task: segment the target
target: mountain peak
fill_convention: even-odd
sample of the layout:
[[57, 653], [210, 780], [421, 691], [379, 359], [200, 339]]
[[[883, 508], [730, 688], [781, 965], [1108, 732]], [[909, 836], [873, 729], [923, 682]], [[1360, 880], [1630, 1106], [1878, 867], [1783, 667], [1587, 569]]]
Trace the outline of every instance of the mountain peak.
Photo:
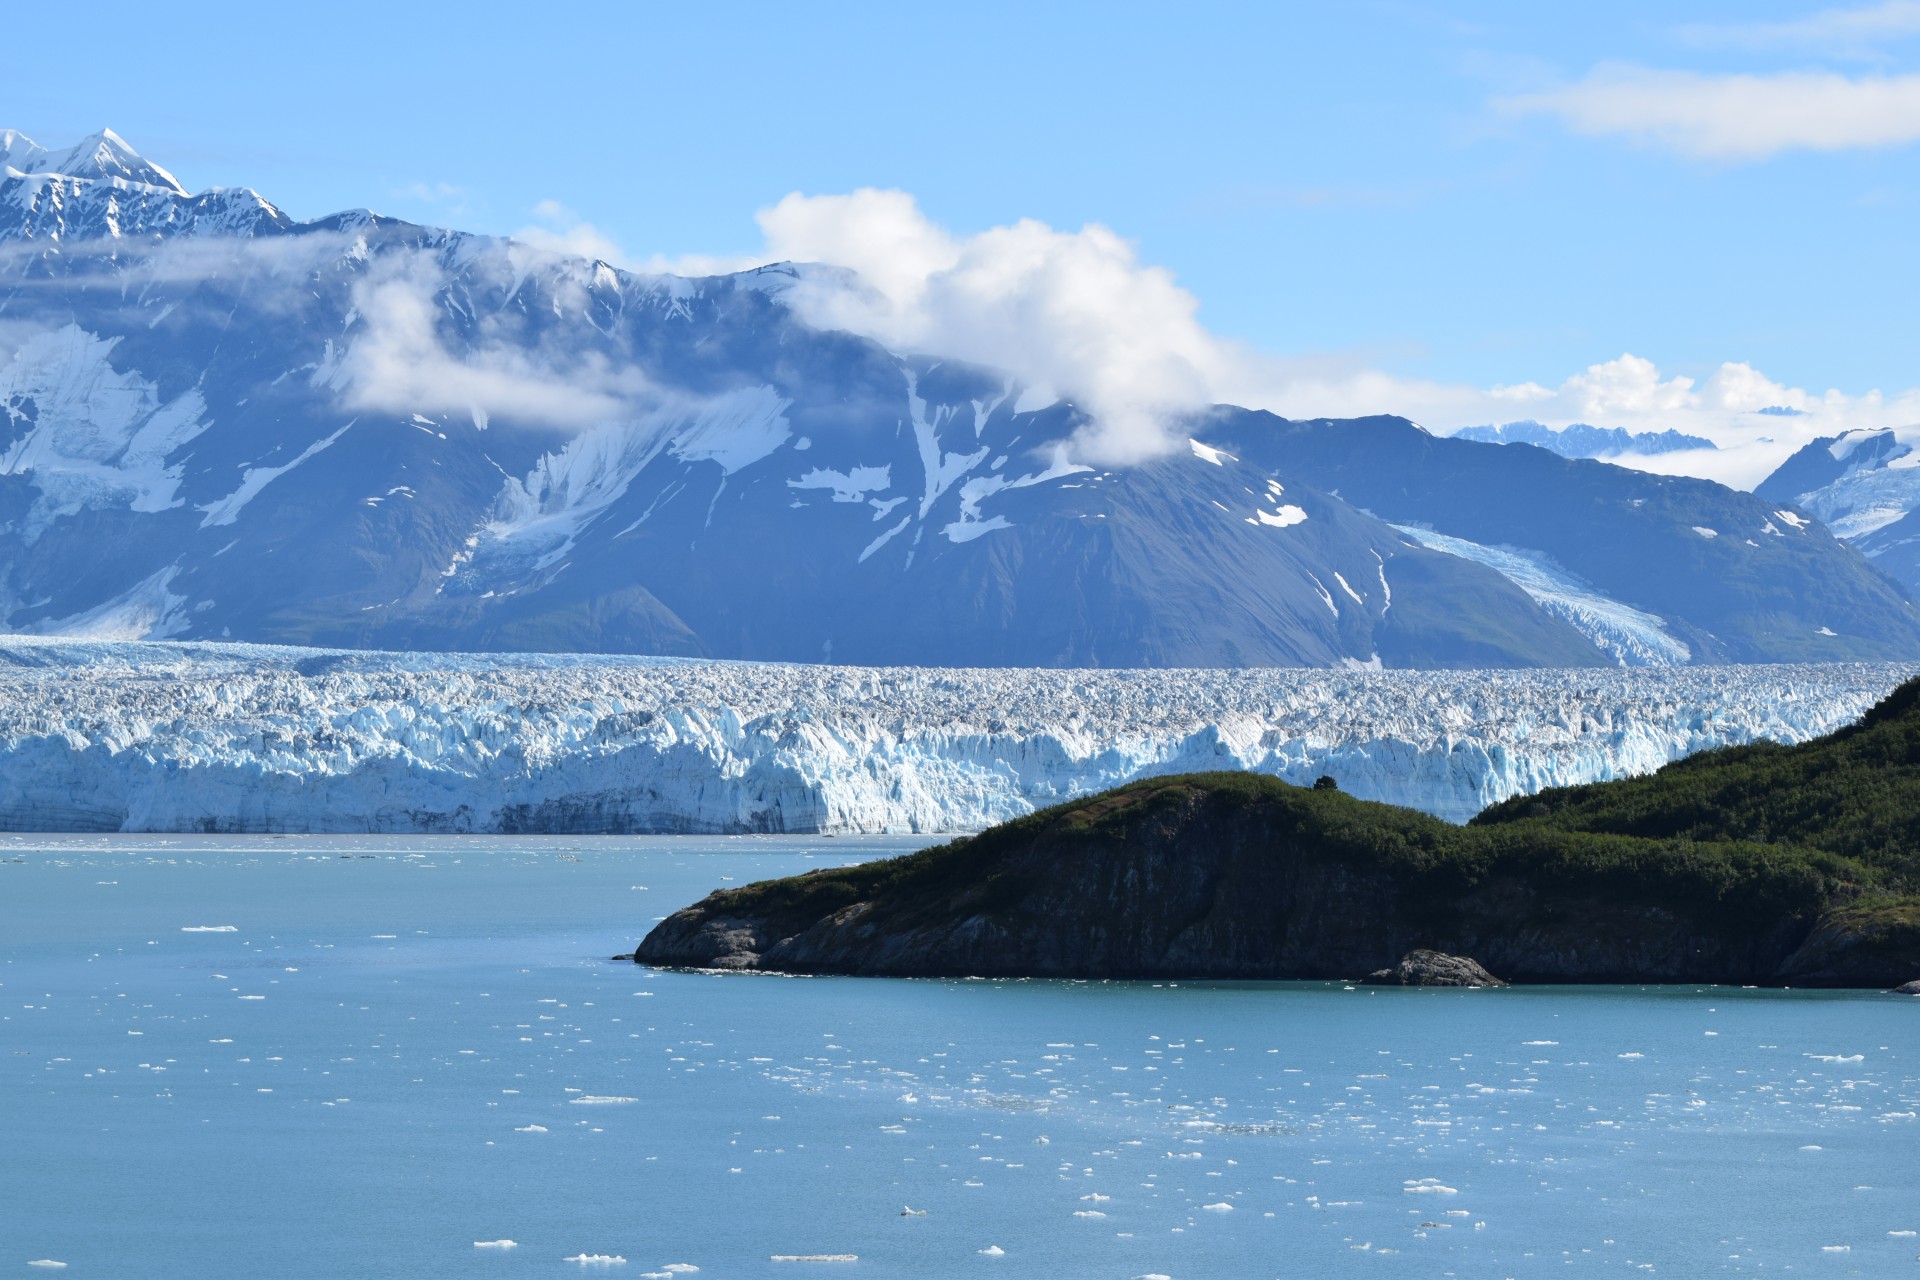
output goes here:
[[0, 164], [24, 174], [55, 174], [89, 180], [121, 180], [159, 188], [184, 196], [190, 194], [169, 171], [145, 159], [112, 129], [101, 129], [63, 152], [50, 150], [15, 130], [0, 130]]

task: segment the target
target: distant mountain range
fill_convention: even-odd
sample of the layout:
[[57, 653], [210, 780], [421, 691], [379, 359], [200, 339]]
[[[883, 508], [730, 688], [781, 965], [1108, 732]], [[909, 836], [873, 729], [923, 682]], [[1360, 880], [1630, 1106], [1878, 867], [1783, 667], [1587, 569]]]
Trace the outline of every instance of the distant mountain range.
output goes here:
[[250, 189], [192, 193], [109, 132], [58, 153], [0, 132], [0, 626], [12, 631], [110, 638], [201, 638], [429, 650], [567, 650], [887, 664], [1087, 666], [1539, 666], [1910, 657], [1920, 653], [1920, 617], [1903, 590], [1787, 500], [1461, 439], [1438, 439], [1400, 418], [1297, 422], [1223, 405], [1194, 417], [1179, 451], [1126, 469], [1090, 466], [1073, 451], [1081, 410], [988, 370], [807, 324], [794, 291], [863, 287], [838, 268], [783, 263], [704, 280], [650, 275], [358, 211], [297, 223]]
[[1650, 455], [1691, 450], [1712, 450], [1718, 447], [1710, 440], [1668, 429], [1658, 432], [1631, 433], [1619, 428], [1604, 428], [1578, 422], [1556, 430], [1531, 419], [1497, 425], [1471, 426], [1454, 431], [1451, 438], [1498, 444], [1522, 443], [1534, 445], [1570, 458], [1608, 458], [1631, 454]]

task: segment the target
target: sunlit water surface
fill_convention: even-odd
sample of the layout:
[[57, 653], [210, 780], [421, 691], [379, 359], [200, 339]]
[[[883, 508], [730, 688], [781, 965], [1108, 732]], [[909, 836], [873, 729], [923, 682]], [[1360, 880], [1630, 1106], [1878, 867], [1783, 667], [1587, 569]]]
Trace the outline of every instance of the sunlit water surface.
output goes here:
[[886, 981], [665, 974], [611, 961], [660, 916], [718, 886], [904, 851], [925, 841], [782, 838], [685, 839], [0, 837], [0, 1273], [84, 1276], [479, 1277], [597, 1273], [635, 1277], [1529, 1277], [1597, 1274], [1886, 1276], [1920, 1274], [1920, 1002], [1884, 995], [1661, 988], [1398, 991], [1311, 984]]

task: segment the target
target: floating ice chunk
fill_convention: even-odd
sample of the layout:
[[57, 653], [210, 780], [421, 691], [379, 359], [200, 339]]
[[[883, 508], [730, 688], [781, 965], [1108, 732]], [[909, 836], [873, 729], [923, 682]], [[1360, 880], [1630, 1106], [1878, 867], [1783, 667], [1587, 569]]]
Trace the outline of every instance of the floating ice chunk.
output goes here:
[[40, 1268], [62, 1269], [68, 1266], [67, 1262], [50, 1259], [36, 1259], [28, 1261], [27, 1265]]
[[858, 1262], [858, 1255], [849, 1253], [837, 1253], [833, 1254], [780, 1254], [770, 1255], [770, 1260], [777, 1262]]
[[1806, 1054], [1805, 1056], [1817, 1061], [1834, 1064], [1847, 1064], [1860, 1063], [1864, 1061], [1864, 1055], [1859, 1054], [1851, 1055], [1836, 1055]]
[[1233, 1211], [1234, 1206], [1229, 1203], [1223, 1201], [1201, 1206], [1204, 1210], [1212, 1212], [1229, 1212]]
[[1171, 1277], [1163, 1273], [1146, 1273], [1133, 1277], [1132, 1280], [1171, 1280]]
[[1850, 1252], [1851, 1245], [1829, 1245], [1821, 1247], [1823, 1252], [1832, 1253], [1841, 1253]]
[[1521, 1043], [1525, 1046], [1557, 1046], [1560, 1042], [1549, 1040], [1532, 1040]]
[[1004, 1256], [1005, 1251], [997, 1245], [990, 1245], [985, 1248], [978, 1250], [978, 1253], [985, 1256], [997, 1257]]
[[535, 1124], [528, 1124], [530, 1125], [515, 1128], [514, 1132], [533, 1133], [545, 1133], [549, 1131], [546, 1127]]
[[662, 1270], [670, 1274], [682, 1274], [698, 1272], [700, 1269], [697, 1265], [682, 1263], [664, 1264]]
[[517, 1247], [517, 1243], [510, 1239], [503, 1239], [488, 1241], [474, 1241], [474, 1247], [478, 1248], [501, 1249], [511, 1249]]
[[622, 1104], [635, 1103], [639, 1100], [633, 1097], [597, 1095], [582, 1095], [569, 1099], [570, 1103], [595, 1105], [600, 1104]]
[[576, 1263], [582, 1266], [608, 1266], [625, 1264], [626, 1260], [623, 1256], [603, 1254], [590, 1254], [583, 1253], [565, 1258], [564, 1261]]
[[199, 926], [181, 926], [181, 932], [198, 933], [232, 933], [238, 931], [237, 926], [229, 925], [203, 925]]
[[1629, 1052], [1616, 1055], [1618, 1059], [1627, 1060], [1643, 1059], [1645, 1055], [1639, 1052]]
[[1073, 1216], [1082, 1218], [1095, 1219], [1103, 1219], [1107, 1216], [1104, 1212], [1096, 1210], [1081, 1210], [1073, 1212]]
[[1448, 1195], [1458, 1194], [1458, 1189], [1440, 1183], [1438, 1179], [1428, 1178], [1416, 1180], [1408, 1180], [1404, 1182], [1403, 1189], [1406, 1193]]

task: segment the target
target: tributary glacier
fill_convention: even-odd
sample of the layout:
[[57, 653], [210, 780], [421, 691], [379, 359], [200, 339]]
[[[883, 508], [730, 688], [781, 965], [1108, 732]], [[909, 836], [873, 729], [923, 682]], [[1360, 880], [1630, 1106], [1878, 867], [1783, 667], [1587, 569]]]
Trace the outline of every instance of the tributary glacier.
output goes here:
[[0, 828], [15, 830], [302, 832], [854, 833], [970, 831], [1145, 775], [1218, 769], [1255, 770], [1304, 784], [1330, 774], [1345, 791], [1459, 820], [1513, 794], [1640, 773], [1701, 749], [1761, 739], [1798, 742], [1843, 726], [1919, 668], [1886, 664], [1716, 666], [1554, 671], [1109, 670], [873, 668], [603, 656], [398, 654], [209, 643], [83, 642], [0, 637]]

